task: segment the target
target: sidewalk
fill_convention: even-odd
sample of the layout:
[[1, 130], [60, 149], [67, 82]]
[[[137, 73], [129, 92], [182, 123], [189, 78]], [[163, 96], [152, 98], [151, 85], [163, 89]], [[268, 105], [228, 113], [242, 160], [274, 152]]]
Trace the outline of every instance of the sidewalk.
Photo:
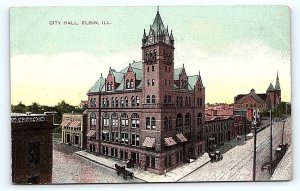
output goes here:
[[[145, 171], [137, 167], [128, 169], [130, 171], [134, 173], [134, 177], [146, 182], [174, 182], [178, 181], [191, 173], [196, 170], [200, 168], [204, 165], [208, 163], [209, 163], [210, 160], [207, 153], [204, 154], [204, 155], [200, 157], [196, 160], [190, 163], [183, 164], [183, 165], [172, 170], [166, 173], [166, 177], [165, 175], [159, 175]], [[99, 164], [115, 170], [115, 166], [116, 162], [117, 164], [125, 166], [126, 165], [125, 163], [113, 158], [102, 156], [96, 156], [87, 152], [83, 151], [78, 151], [74, 153], [89, 160]]]
[[281, 161], [280, 161], [273, 174], [271, 178], [272, 181], [276, 181], [281, 180], [281, 181], [292, 180], [292, 145], [290, 145], [286, 153], [283, 157]]

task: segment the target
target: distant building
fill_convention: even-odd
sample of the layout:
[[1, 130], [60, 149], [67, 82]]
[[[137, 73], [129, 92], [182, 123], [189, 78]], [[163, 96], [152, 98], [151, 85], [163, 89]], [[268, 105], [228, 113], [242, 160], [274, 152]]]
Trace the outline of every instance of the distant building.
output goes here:
[[246, 94], [241, 94], [237, 95], [234, 99], [234, 110], [240, 111], [240, 112], [245, 114], [248, 118], [249, 120], [254, 121], [260, 121], [260, 113], [265, 110], [268, 109], [273, 109], [277, 107], [281, 102], [281, 91], [278, 73], [277, 73], [275, 89], [271, 82], [266, 92], [267, 93], [257, 94], [254, 89], [251, 89], [250, 93]]
[[211, 151], [222, 146], [223, 146], [226, 141], [230, 141], [233, 137], [234, 139], [234, 135], [232, 132], [234, 129], [234, 121], [233, 117], [229, 117], [207, 116], [205, 117], [206, 133], [206, 145], [207, 151]]
[[29, 113], [25, 114], [11, 114], [11, 127], [12, 149], [12, 182], [19, 184], [48, 184], [52, 182], [52, 134], [54, 119], [54, 114], [32, 114]]
[[[250, 121], [246, 118], [246, 113], [236, 112], [236, 110], [234, 110], [233, 104], [214, 104], [216, 105], [211, 105], [206, 107], [205, 109], [206, 125], [216, 123], [218, 120], [218, 123], [227, 123], [228, 120], [233, 120], [233, 125], [230, 125], [230, 136], [224, 137], [228, 138], [223, 140], [228, 140], [244, 135], [250, 132], [250, 125], [251, 125]], [[211, 133], [207, 133], [210, 134], [207, 136], [211, 135]], [[223, 144], [222, 141], [221, 144]]]
[[80, 105], [79, 103], [79, 108], [82, 109], [87, 108], [88, 101], [86, 100], [81, 100]]
[[66, 144], [72, 145], [84, 149], [86, 148], [86, 138], [85, 133], [86, 135], [87, 121], [87, 115], [85, 111], [83, 114], [72, 114], [74, 113], [63, 114], [61, 126], [62, 128], [62, 142]]
[[149, 171], [161, 174], [176, 167], [192, 158], [197, 158], [205, 152], [204, 124], [205, 86], [204, 88], [200, 74], [188, 76], [184, 67], [180, 68], [174, 68], [174, 42], [173, 33], [164, 25], [158, 11], [147, 35], [145, 29], [142, 38], [142, 61], [132, 63], [120, 71], [110, 68], [106, 78], [100, 77], [88, 92], [88, 115], [87, 150], [96, 154], [106, 155], [123, 160], [132, 159], [137, 166], [140, 166]]

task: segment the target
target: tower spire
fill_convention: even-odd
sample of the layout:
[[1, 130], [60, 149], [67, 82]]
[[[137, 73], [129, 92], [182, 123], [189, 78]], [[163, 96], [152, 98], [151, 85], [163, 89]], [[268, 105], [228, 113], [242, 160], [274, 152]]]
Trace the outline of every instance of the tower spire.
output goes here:
[[281, 90], [280, 85], [278, 73], [278, 72], [277, 70], [277, 75], [276, 79], [275, 90]]
[[159, 14], [159, 4], [157, 7], [157, 14]]

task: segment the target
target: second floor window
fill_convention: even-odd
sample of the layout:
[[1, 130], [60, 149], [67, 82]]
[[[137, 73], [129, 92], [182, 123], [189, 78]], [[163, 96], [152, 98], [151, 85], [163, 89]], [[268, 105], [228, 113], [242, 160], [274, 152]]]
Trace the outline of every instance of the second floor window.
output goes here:
[[121, 116], [121, 127], [128, 127], [128, 115], [125, 113], [124, 112]]

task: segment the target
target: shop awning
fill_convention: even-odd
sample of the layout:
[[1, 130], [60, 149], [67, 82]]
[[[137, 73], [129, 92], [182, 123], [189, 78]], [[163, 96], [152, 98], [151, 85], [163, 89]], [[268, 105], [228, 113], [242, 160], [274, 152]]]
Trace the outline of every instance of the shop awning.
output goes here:
[[77, 121], [72, 121], [70, 125], [68, 126], [71, 127], [76, 128], [80, 126], [81, 125], [81, 121], [79, 121], [75, 120]]
[[96, 131], [95, 130], [91, 130], [85, 135], [88, 137], [95, 137], [96, 133]]
[[166, 137], [168, 138], [164, 138], [165, 144], [167, 146], [172, 146], [177, 144], [175, 140], [171, 137]]
[[69, 120], [65, 120], [63, 121], [62, 121], [61, 125], [62, 127], [67, 126], [72, 122]]
[[180, 134], [176, 134], [176, 136], [179, 140], [181, 142], [186, 142], [187, 140], [185, 136], [184, 138], [184, 136], [181, 132]]
[[144, 147], [152, 148], [155, 147], [155, 143], [156, 139], [151, 137], [146, 137], [142, 145]]

